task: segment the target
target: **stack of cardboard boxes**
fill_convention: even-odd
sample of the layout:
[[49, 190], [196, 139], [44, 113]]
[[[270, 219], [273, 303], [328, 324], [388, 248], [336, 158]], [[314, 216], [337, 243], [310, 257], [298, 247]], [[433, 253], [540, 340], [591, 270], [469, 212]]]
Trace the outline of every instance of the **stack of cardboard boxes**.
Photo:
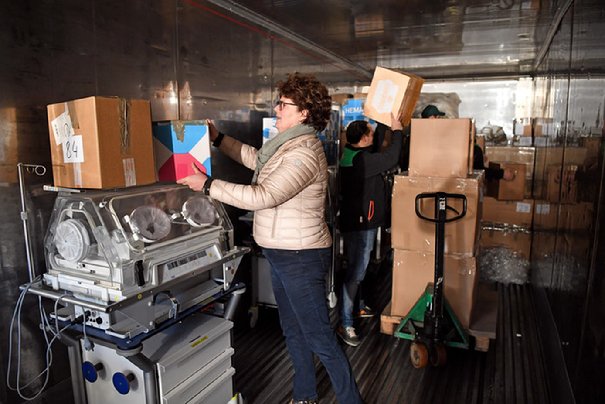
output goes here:
[[[520, 190], [521, 184], [507, 184], [517, 189], [517, 194], [513, 197], [495, 193], [493, 187], [484, 201], [483, 227], [480, 244], [484, 247], [498, 246], [507, 248], [525, 259], [535, 261], [554, 256], [556, 250], [561, 254], [574, 256], [579, 259], [586, 259], [589, 251], [588, 238], [583, 235], [591, 229], [593, 218], [593, 203], [581, 201], [591, 193], [586, 189], [587, 183], [582, 184], [580, 178], [585, 173], [601, 143], [601, 139], [588, 138], [590, 147], [552, 147], [486, 146], [486, 155], [490, 162], [502, 164], [517, 164], [525, 166], [525, 182], [522, 198]], [[558, 237], [555, 244], [556, 233], [565, 237]]]
[[530, 256], [531, 238], [531, 224], [533, 212], [533, 200], [525, 198], [527, 178], [528, 162], [509, 161], [497, 163], [489, 162], [490, 169], [510, 169], [515, 177], [511, 180], [504, 179], [487, 181], [486, 186], [486, 195], [483, 206], [481, 244], [482, 247], [506, 247], [511, 249], [519, 256], [527, 260]]
[[114, 97], [91, 96], [86, 98], [53, 104], [47, 106], [54, 183], [55, 187], [91, 189], [104, 189], [121, 188], [155, 183], [159, 177], [160, 181], [173, 182], [194, 172], [193, 165], [210, 175], [210, 150], [208, 130], [205, 121], [172, 121], [152, 123], [149, 101]]
[[[435, 267], [435, 245], [436, 229], [435, 224], [416, 216], [416, 195], [427, 192], [446, 192], [466, 195], [467, 211], [463, 218], [445, 225], [444, 287], [446, 298], [464, 329], [469, 329], [475, 298], [475, 290], [478, 280], [476, 259], [481, 211], [483, 183], [483, 171], [472, 172], [472, 148], [474, 142], [470, 119], [412, 119], [411, 129], [409, 173], [395, 177], [392, 199], [392, 246], [394, 250], [392, 293], [392, 300], [381, 318], [381, 332], [392, 334], [395, 323], [389, 319], [399, 319], [406, 315], [423, 293], [428, 283], [433, 282]], [[426, 200], [418, 206], [422, 213], [430, 217], [434, 215], [435, 208], [433, 200]], [[448, 204], [460, 212], [462, 208], [461, 202], [453, 200]]]

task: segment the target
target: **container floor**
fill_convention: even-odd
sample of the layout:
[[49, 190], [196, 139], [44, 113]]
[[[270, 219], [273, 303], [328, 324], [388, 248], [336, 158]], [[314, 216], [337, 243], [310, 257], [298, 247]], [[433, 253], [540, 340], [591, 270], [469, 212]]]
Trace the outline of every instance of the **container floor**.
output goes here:
[[[444, 367], [429, 367], [415, 370], [409, 359], [410, 342], [380, 333], [380, 314], [391, 298], [391, 269], [387, 259], [380, 264], [374, 264], [368, 273], [369, 283], [366, 301], [378, 314], [374, 317], [360, 320], [358, 330], [363, 338], [358, 348], [342, 344], [352, 366], [362, 397], [366, 403], [545, 403], [552, 402], [543, 365], [541, 344], [537, 332], [531, 285], [493, 285], [499, 296], [496, 340], [490, 340], [488, 352], [448, 348], [447, 363]], [[292, 379], [293, 373], [275, 308], [261, 307], [255, 327], [236, 327], [234, 334], [234, 390], [241, 393], [247, 404], [288, 403], [291, 397]], [[337, 403], [328, 375], [322, 365], [317, 360], [316, 371], [320, 404]], [[337, 316], [333, 309], [332, 318], [336, 326]]]

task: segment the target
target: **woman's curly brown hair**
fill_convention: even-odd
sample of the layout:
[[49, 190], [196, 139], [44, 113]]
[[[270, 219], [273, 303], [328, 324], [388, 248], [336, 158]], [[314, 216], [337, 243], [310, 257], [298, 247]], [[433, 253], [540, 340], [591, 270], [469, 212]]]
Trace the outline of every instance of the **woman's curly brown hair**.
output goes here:
[[308, 115], [302, 123], [312, 126], [318, 131], [324, 130], [331, 116], [331, 98], [326, 87], [313, 76], [295, 73], [289, 75], [287, 80], [277, 83], [277, 89], [280, 97], [284, 96], [291, 99], [301, 111], [305, 109], [308, 111]]

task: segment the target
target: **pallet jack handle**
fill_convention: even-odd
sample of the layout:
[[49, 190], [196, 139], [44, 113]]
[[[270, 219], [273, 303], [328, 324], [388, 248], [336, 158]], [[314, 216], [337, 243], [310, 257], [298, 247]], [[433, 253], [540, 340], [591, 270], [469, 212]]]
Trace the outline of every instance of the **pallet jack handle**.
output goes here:
[[[433, 289], [433, 295], [430, 312], [430, 316], [432, 321], [432, 329], [433, 339], [436, 340], [440, 338], [440, 324], [443, 318], [444, 304], [444, 291], [443, 287], [444, 267], [445, 223], [453, 222], [462, 218], [467, 214], [467, 199], [465, 195], [452, 193], [438, 192], [433, 193], [422, 193], [417, 195], [415, 199], [415, 214], [422, 219], [435, 223], [435, 265]], [[434, 216], [430, 217], [423, 214], [421, 210], [421, 203], [427, 199], [433, 199], [435, 205]], [[462, 200], [462, 211], [458, 212], [454, 207], [448, 205], [448, 200]], [[447, 216], [447, 210], [453, 211], [455, 215], [449, 218]]]

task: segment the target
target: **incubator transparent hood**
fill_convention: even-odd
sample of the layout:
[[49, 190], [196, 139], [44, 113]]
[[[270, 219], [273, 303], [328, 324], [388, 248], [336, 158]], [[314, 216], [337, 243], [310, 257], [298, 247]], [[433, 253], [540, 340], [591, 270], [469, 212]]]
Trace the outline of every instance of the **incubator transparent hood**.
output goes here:
[[45, 249], [48, 271], [44, 276], [44, 283], [55, 289], [69, 290], [80, 297], [106, 302], [119, 301], [131, 295], [166, 283], [223, 258], [224, 253], [233, 249], [233, 227], [222, 205], [208, 197], [178, 185], [157, 185], [113, 191], [59, 192], [57, 197], [48, 232], [45, 239]]

